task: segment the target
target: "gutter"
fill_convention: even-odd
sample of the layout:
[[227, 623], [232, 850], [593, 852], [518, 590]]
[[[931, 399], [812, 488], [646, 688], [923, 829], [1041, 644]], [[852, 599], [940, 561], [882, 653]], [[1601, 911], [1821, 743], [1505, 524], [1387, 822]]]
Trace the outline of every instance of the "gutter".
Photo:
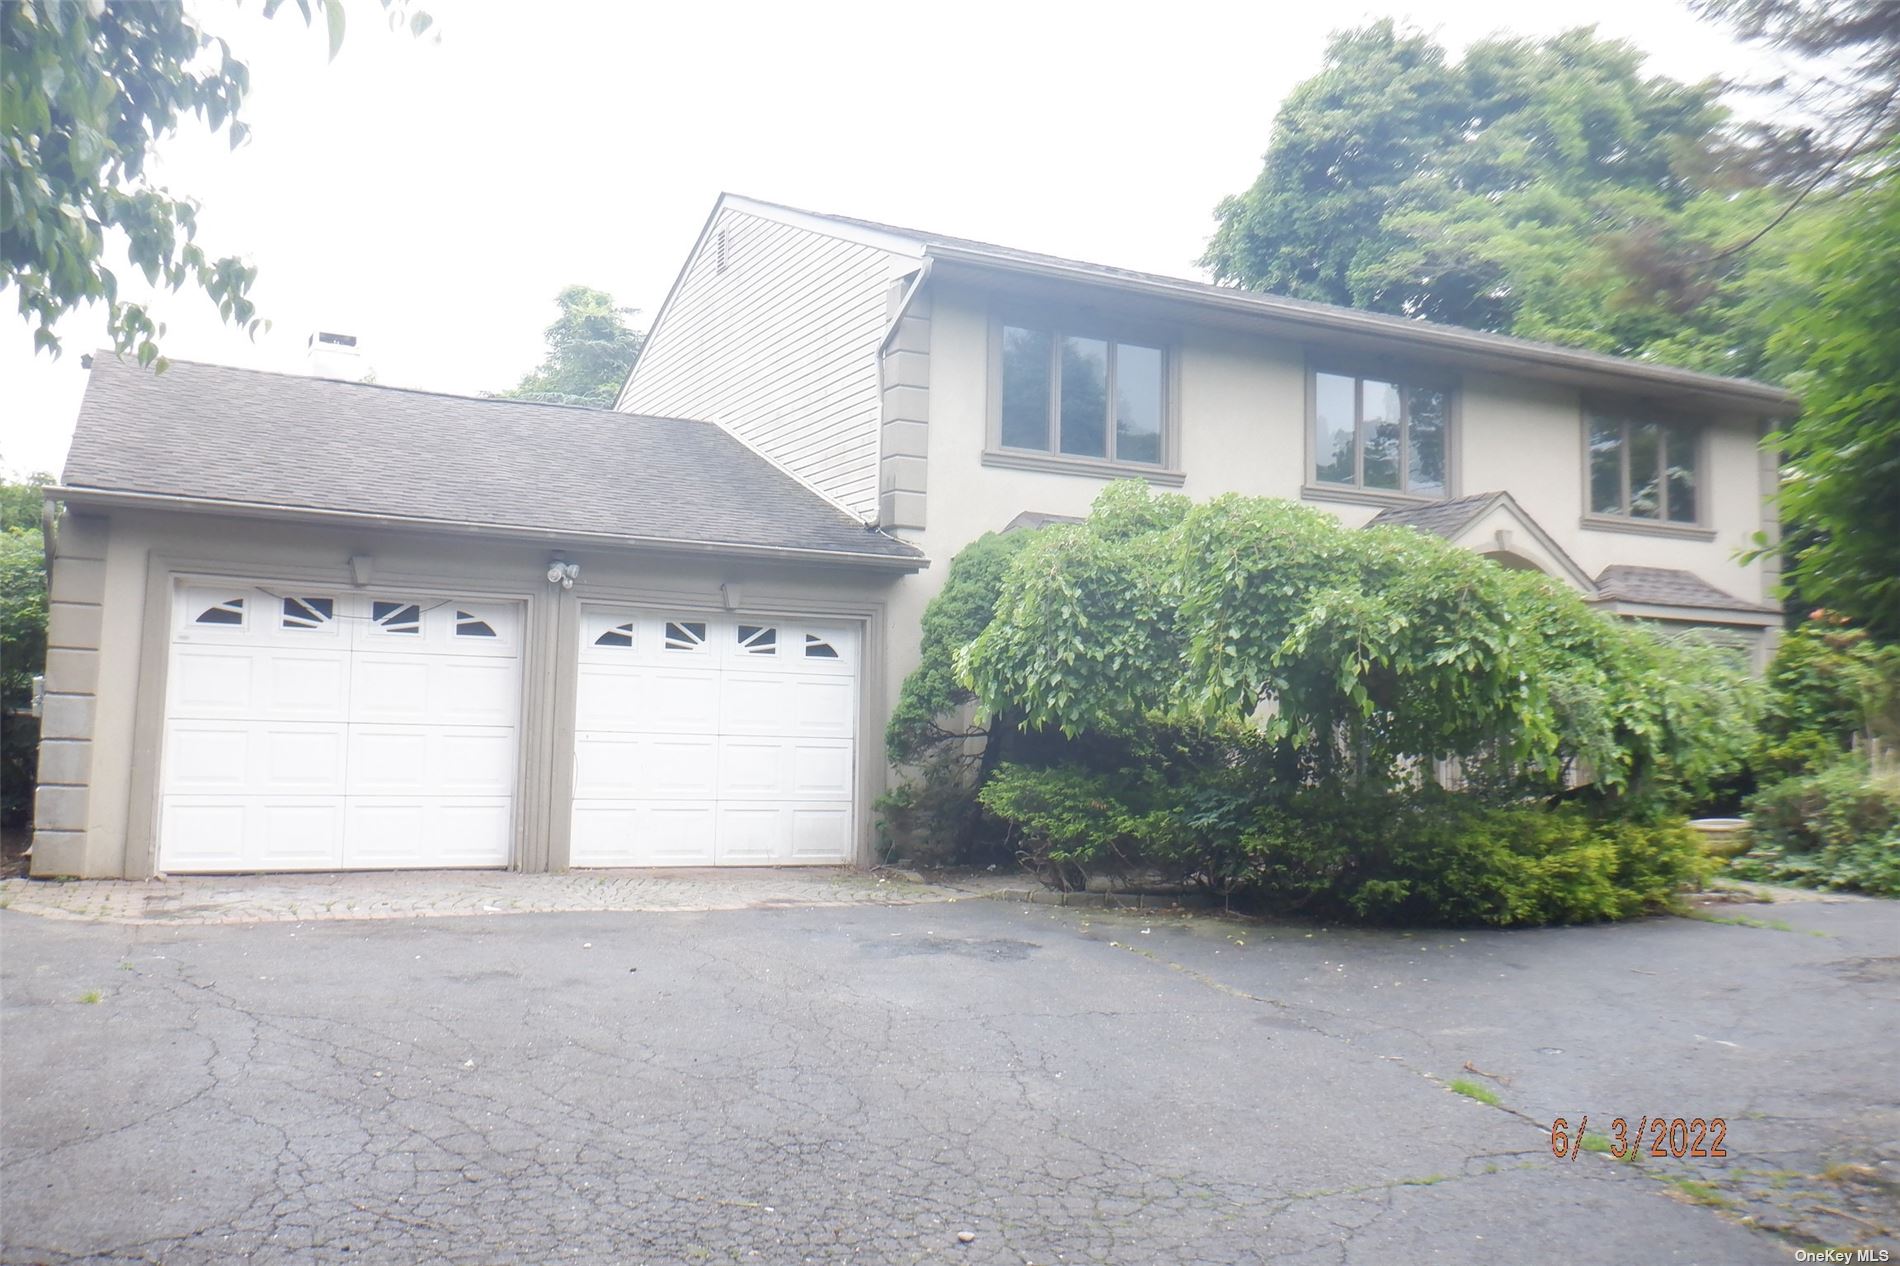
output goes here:
[[1781, 612], [1759, 608], [1682, 605], [1635, 601], [1613, 597], [1585, 598], [1592, 608], [1605, 609], [1619, 616], [1663, 621], [1714, 624], [1758, 628], [1775, 628], [1783, 624]]
[[848, 566], [911, 573], [928, 568], [929, 560], [924, 557], [726, 542], [690, 541], [630, 534], [501, 525], [472, 521], [418, 518], [329, 509], [58, 485], [49, 485], [46, 496], [78, 504], [141, 509], [185, 511], [341, 525], [354, 525], [435, 532], [449, 535], [499, 537], [516, 540], [648, 549], [658, 552]]
[[43, 563], [49, 595], [56, 551], [57, 518], [52, 486], [48, 486], [42, 502], [41, 518]]
[[927, 258], [1132, 292], [1253, 317], [1270, 319], [1336, 332], [1416, 344], [1440, 350], [1489, 357], [1586, 374], [1636, 380], [1657, 386], [1723, 397], [1777, 417], [1799, 413], [1800, 397], [1772, 385], [1519, 340], [1504, 336], [1328, 306], [1297, 304], [1272, 296], [1211, 288], [1187, 281], [1150, 276], [1118, 275], [1053, 261], [1027, 260], [934, 242], [926, 245]]

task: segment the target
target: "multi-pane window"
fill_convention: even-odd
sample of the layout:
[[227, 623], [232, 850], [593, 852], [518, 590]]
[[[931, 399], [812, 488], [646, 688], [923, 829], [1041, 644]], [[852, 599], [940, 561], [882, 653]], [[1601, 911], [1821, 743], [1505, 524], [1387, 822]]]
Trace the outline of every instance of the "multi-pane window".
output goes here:
[[1595, 514], [1686, 524], [1698, 522], [1698, 428], [1625, 414], [1597, 412], [1589, 417], [1589, 474], [1591, 511]]
[[1314, 375], [1314, 478], [1317, 483], [1432, 497], [1443, 496], [1447, 488], [1447, 439], [1450, 397], [1446, 389], [1322, 371]]
[[1159, 466], [1164, 461], [1165, 355], [1160, 347], [1070, 333], [1055, 329], [1005, 324], [1002, 331], [1000, 440], [1002, 447], [1086, 459]]

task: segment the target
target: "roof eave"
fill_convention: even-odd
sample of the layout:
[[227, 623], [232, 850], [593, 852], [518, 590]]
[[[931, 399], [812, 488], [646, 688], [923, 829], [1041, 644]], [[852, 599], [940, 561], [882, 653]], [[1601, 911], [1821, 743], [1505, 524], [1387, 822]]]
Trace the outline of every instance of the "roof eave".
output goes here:
[[1030, 260], [932, 241], [924, 247], [927, 256], [950, 263], [1080, 284], [1173, 301], [1268, 322], [1282, 323], [1364, 338], [1408, 343], [1425, 348], [1555, 370], [1587, 377], [1618, 380], [1633, 388], [1665, 389], [1719, 399], [1761, 417], [1789, 417], [1799, 412], [1800, 398], [1782, 388], [1646, 362], [1602, 357], [1596, 354], [1425, 322], [1395, 324], [1391, 318], [1342, 308], [1318, 308], [1277, 301], [1275, 296], [1235, 290], [1232, 294], [1166, 278], [1120, 276], [1050, 260]]
[[1661, 620], [1758, 628], [1772, 628], [1783, 624], [1781, 612], [1763, 608], [1636, 601], [1612, 596], [1585, 598], [1591, 606], [1628, 618]]
[[373, 514], [362, 512], [58, 484], [45, 486], [45, 497], [80, 505], [198, 512], [231, 516], [380, 527], [456, 536], [487, 536], [511, 539], [646, 550], [659, 553], [753, 559], [912, 573], [928, 568], [930, 560], [921, 554], [895, 555], [717, 541], [696, 541], [548, 527]]

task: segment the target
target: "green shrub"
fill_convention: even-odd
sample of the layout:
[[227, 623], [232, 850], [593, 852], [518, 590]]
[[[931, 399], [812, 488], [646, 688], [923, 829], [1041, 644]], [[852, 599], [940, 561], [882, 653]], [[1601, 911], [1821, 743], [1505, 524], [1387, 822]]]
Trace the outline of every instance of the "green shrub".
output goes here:
[[1752, 763], [1761, 781], [1821, 771], [1834, 763], [1857, 740], [1900, 744], [1900, 646], [1874, 644], [1864, 631], [1850, 627], [1826, 612], [1816, 612], [1801, 627], [1782, 638], [1767, 676], [1769, 694]]
[[1815, 773], [1788, 778], [1759, 791], [1748, 803], [1753, 842], [1749, 851], [1731, 862], [1729, 871], [1741, 877], [1833, 889], [1854, 889], [1876, 894], [1900, 896], [1900, 777], [1875, 775], [1863, 757], [1850, 753]]
[[1009, 826], [1024, 863], [1054, 882], [1073, 887], [1094, 874], [1152, 873], [1197, 881], [1218, 892], [1246, 898], [1267, 910], [1378, 922], [1519, 925], [1618, 919], [1667, 908], [1681, 888], [1699, 882], [1707, 870], [1696, 837], [1680, 818], [1607, 817], [1578, 805], [1490, 804], [1429, 786], [1390, 792], [1306, 787], [1289, 795], [1246, 796], [1229, 779], [1196, 786], [1133, 770], [1102, 773], [1072, 765], [1043, 769], [1007, 764], [981, 790], [982, 803]]

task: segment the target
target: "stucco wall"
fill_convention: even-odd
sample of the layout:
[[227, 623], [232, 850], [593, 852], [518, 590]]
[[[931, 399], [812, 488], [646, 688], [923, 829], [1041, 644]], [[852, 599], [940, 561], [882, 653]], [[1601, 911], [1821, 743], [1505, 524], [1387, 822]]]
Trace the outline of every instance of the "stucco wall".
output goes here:
[[[572, 775], [575, 672], [579, 605], [586, 600], [654, 604], [717, 612], [734, 593], [736, 609], [767, 614], [821, 614], [861, 621], [864, 630], [863, 685], [859, 708], [858, 845], [861, 859], [870, 858], [870, 801], [882, 790], [883, 658], [890, 637], [885, 605], [895, 577], [845, 568], [589, 549], [461, 535], [306, 525], [261, 519], [119, 510], [85, 517], [54, 570], [53, 593], [57, 604], [97, 602], [97, 649], [78, 648], [49, 666], [48, 743], [84, 746], [82, 775], [72, 786], [44, 786], [32, 861], [34, 874], [145, 877], [154, 871], [160, 734], [168, 656], [170, 588], [176, 575], [215, 575], [350, 587], [352, 555], [370, 558], [374, 584], [451, 591], [462, 588], [527, 604], [514, 865], [524, 870], [564, 867]], [[569, 592], [546, 583], [548, 560], [555, 552], [582, 565], [582, 581]], [[56, 747], [49, 771], [71, 779], [71, 749]], [[60, 613], [61, 629], [88, 627]]]
[[[1738, 565], [1734, 556], [1763, 525], [1761, 460], [1754, 423], [1712, 418], [1702, 479], [1712, 540], [1593, 529], [1583, 523], [1582, 395], [1577, 388], [1469, 372], [1460, 379], [1458, 431], [1453, 441], [1454, 493], [1506, 491], [1591, 578], [1613, 563], [1684, 569], [1741, 598], [1763, 602], [1768, 593], [1761, 567]], [[928, 458], [929, 526], [899, 534], [924, 546], [935, 565], [903, 583], [892, 603], [893, 628], [913, 630], [959, 548], [985, 531], [999, 529], [1023, 510], [1082, 516], [1107, 479], [1090, 473], [1062, 474], [985, 466], [982, 459], [987, 432], [990, 298], [980, 290], [938, 283], [931, 292]], [[1299, 499], [1306, 475], [1306, 347], [1220, 328], [1176, 328], [1180, 491], [1198, 500], [1230, 492]], [[887, 687], [893, 693], [916, 660], [915, 636], [894, 638]], [[1349, 524], [1361, 525], [1379, 511], [1378, 505], [1309, 500]]]

